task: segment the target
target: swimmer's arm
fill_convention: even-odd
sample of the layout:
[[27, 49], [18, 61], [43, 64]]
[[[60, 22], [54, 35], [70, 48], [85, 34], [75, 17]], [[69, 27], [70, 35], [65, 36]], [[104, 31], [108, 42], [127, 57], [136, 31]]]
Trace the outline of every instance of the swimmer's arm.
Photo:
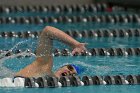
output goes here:
[[86, 51], [87, 51], [85, 47], [86, 44], [87, 46], [87, 43], [81, 43], [76, 40], [70, 36], [68, 35], [64, 32], [54, 27], [48, 26], [46, 26], [43, 31], [44, 34], [48, 34], [47, 35], [49, 38], [59, 40], [68, 45], [72, 48], [73, 48], [72, 54], [79, 53]]
[[39, 42], [38, 47], [36, 52], [37, 58], [37, 60], [35, 61], [41, 62], [39, 61], [44, 62], [48, 62], [52, 61], [52, 44], [54, 39], [57, 40], [59, 40], [63, 42], [73, 48], [72, 54], [77, 53], [78, 53], [82, 52], [86, 50], [85, 45], [84, 43], [81, 43], [74, 39], [70, 36], [68, 35], [64, 32], [54, 27], [48, 26], [46, 26], [41, 33], [39, 40]]
[[73, 48], [72, 54], [76, 53], [80, 53], [86, 50], [85, 45], [84, 43], [81, 43], [77, 41], [68, 35], [64, 32], [54, 27], [48, 26], [46, 26], [41, 33], [39, 40], [39, 41], [38, 47], [36, 53], [37, 57], [36, 60], [37, 64], [40, 64], [44, 66], [45, 69], [46, 67], [47, 72], [50, 72], [50, 74], [53, 74], [49, 71], [51, 71], [53, 64], [52, 54], [52, 50], [53, 44], [52, 44], [54, 39], [57, 40], [59, 40], [63, 42]]
[[64, 43], [69, 45], [70, 47], [74, 48], [81, 43], [77, 41], [70, 36], [68, 35], [64, 32], [63, 31], [56, 28], [54, 27], [48, 26], [44, 28], [44, 32], [47, 33], [48, 36], [52, 39], [60, 40], [60, 41], [64, 42]]

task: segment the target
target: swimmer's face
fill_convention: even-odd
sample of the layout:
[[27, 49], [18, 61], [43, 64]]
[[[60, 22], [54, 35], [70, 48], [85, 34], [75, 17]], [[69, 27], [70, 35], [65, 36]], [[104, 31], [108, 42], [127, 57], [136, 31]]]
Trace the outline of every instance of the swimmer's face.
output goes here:
[[78, 74], [77, 73], [74, 67], [70, 65], [66, 65], [58, 69], [55, 73], [56, 76], [58, 77], [65, 76], [69, 76], [74, 74]]

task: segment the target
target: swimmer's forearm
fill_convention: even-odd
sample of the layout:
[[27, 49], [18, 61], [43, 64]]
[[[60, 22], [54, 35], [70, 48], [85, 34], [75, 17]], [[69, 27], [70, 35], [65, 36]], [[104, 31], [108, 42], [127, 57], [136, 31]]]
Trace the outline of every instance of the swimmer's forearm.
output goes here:
[[55, 39], [61, 40], [63, 42], [69, 45], [73, 48], [79, 44], [80, 42], [77, 41], [70, 36], [65, 33], [62, 31], [56, 28], [49, 26], [47, 26], [44, 30], [45, 34], [46, 32], [48, 36], [49, 34], [50, 38]]

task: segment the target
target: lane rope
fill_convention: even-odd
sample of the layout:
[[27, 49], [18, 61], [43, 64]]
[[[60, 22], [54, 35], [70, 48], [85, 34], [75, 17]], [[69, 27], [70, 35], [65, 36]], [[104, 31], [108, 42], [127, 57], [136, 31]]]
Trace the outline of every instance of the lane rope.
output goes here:
[[[80, 54], [76, 54], [72, 55], [71, 50], [67, 49], [54, 49], [52, 55], [56, 57], [59, 56], [140, 56], [140, 48], [138, 47], [136, 48], [98, 48], [86, 49], [88, 50]], [[17, 56], [18, 57], [16, 58], [27, 57], [35, 56], [35, 52], [33, 52], [29, 49], [25, 50], [26, 51], [19, 49], [12, 51], [6, 50], [8, 51], [2, 50], [0, 50], [0, 59], [7, 57], [13, 56]]]
[[[77, 38], [81, 38], [96, 37], [139, 37], [140, 35], [140, 29], [138, 28], [131, 28], [127, 29], [99, 29], [93, 30], [95, 29], [87, 30], [81, 30], [83, 31], [77, 30], [68, 30], [64, 32], [71, 36]], [[4, 31], [1, 31], [0, 33], [0, 37], [7, 38], [38, 38], [41, 32], [42, 31], [20, 31], [16, 32], [12, 31], [6, 31], [8, 32]]]
[[126, 23], [124, 24], [130, 23], [134, 23], [139, 24], [140, 22], [140, 15], [135, 13], [133, 14], [114, 14], [98, 15], [83, 16], [79, 15], [81, 16], [60, 16], [56, 17], [52, 16], [48, 17], [34, 16], [27, 16], [29, 17], [24, 16], [10, 17], [0, 17], [0, 24], [38, 24], [36, 25], [40, 24], [53, 23], [78, 23], [80, 22], [85, 23], [89, 22], [102, 23], [109, 23], [113, 24], [120, 23]]
[[0, 79], [0, 87], [18, 87], [35, 88], [49, 88], [66, 87], [82, 86], [101, 85], [139, 85], [140, 83], [140, 75], [114, 75], [116, 76], [111, 75], [107, 75], [105, 76], [81, 76], [83, 77], [75, 76], [63, 76], [58, 79], [57, 77], [50, 77], [50, 76], [34, 78], [35, 77], [27, 78], [26, 76], [26, 78], [18, 76], [13, 78], [6, 78]]
[[99, 3], [97, 4], [88, 4], [80, 5], [82, 4], [73, 5], [75, 4], [71, 5], [59, 5], [53, 6], [55, 5], [50, 6], [44, 5], [33, 5], [27, 6], [29, 5], [25, 6], [1, 6], [0, 9], [0, 13], [5, 13], [7, 14], [15, 12], [13, 13], [23, 12], [21, 13], [27, 12], [31, 13], [33, 12], [37, 12], [41, 13], [42, 12], [44, 13], [49, 12], [47, 13], [51, 12], [58, 13], [64, 12], [69, 13], [78, 12], [82, 13], [89, 12], [96, 12], [107, 11], [108, 7], [107, 4], [103, 3]]

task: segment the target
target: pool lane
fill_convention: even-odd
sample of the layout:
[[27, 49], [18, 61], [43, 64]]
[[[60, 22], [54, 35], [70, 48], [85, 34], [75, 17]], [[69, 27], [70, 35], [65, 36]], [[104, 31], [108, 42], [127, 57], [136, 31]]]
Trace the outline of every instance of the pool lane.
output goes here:
[[[88, 43], [87, 48], [124, 48], [135, 47], [139, 47], [140, 45], [140, 38], [138, 37], [134, 37], [118, 38], [110, 37], [112, 38], [107, 38], [103, 37], [105, 38], [74, 38], [77, 40], [81, 42], [83, 42]], [[37, 38], [0, 38], [0, 49], [3, 50], [7, 50], [13, 48], [16, 44], [21, 43], [15, 48], [18, 49], [29, 49], [34, 50], [36, 48], [38, 40]], [[69, 48], [68, 46], [62, 43], [55, 40], [53, 44], [54, 46], [54, 48], [64, 49], [65, 48]]]

